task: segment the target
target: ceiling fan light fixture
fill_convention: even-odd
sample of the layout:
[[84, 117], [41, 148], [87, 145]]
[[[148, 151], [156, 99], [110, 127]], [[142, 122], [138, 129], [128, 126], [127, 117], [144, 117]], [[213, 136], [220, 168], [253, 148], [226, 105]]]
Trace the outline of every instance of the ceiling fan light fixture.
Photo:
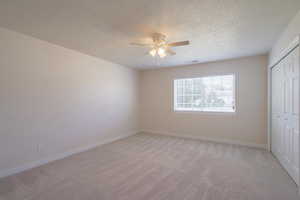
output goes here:
[[149, 51], [149, 54], [153, 57], [155, 57], [157, 53], [156, 49], [153, 49]]
[[158, 54], [160, 58], [163, 58], [167, 56], [167, 54], [165, 53], [160, 53], [162, 54]]
[[131, 43], [132, 45], [141, 46], [145, 46], [150, 48], [150, 51], [147, 53], [149, 54], [153, 57], [158, 57], [163, 58], [169, 55], [171, 56], [177, 54], [169, 48], [173, 47], [184, 46], [191, 44], [190, 43], [189, 41], [184, 41], [174, 42], [170, 43], [166, 41], [166, 36], [160, 33], [155, 33], [152, 35], [152, 39], [153, 43], [139, 43], [135, 42]]
[[160, 56], [161, 55], [165, 54], [165, 49], [163, 47], [159, 47], [161, 48], [158, 48], [157, 52]]

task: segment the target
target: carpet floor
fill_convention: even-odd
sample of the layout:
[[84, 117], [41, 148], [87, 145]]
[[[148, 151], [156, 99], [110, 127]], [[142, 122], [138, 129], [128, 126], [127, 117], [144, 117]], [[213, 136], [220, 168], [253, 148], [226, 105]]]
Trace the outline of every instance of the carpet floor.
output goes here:
[[0, 200], [7, 200], [117, 200], [294, 200], [298, 198], [296, 185], [271, 154], [267, 151], [239, 146], [222, 144], [143, 133], [136, 135], [78, 154], [8, 177], [0, 179]]

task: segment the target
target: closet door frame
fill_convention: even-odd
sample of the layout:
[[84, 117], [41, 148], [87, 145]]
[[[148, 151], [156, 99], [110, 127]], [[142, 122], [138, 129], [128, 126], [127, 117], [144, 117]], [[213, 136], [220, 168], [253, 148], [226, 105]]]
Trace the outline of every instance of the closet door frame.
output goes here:
[[[299, 46], [300, 36], [299, 34], [290, 44], [287, 48], [283, 50], [275, 60], [275, 61], [271, 63], [268, 67], [268, 140], [267, 149], [270, 153], [271, 152], [272, 132], [272, 68], [274, 67], [292, 51]], [[298, 178], [299, 184], [300, 182], [300, 174]], [[300, 195], [300, 186], [298, 186], [299, 193]], [[299, 88], [299, 95], [300, 93], [300, 86]], [[300, 153], [299, 154], [299, 161], [300, 159]], [[300, 106], [299, 108], [299, 114], [300, 112]], [[299, 119], [299, 125], [300, 123], [300, 117]], [[299, 146], [299, 153], [300, 151], [300, 146]], [[298, 48], [298, 52], [299, 50], [300, 48]], [[299, 57], [299, 61], [300, 60], [300, 56]], [[299, 141], [300, 140], [300, 137], [299, 137]], [[299, 67], [300, 69], [300, 66], [298, 66]], [[300, 55], [300, 52], [299, 53], [299, 54]], [[299, 142], [300, 145], [300, 143], [300, 141]]]

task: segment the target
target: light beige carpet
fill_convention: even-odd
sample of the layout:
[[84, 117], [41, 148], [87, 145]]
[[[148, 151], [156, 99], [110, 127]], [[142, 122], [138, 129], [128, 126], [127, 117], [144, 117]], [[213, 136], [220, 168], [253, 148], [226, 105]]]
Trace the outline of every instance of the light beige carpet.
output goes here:
[[0, 200], [18, 200], [22, 199], [31, 200], [162, 200], [294, 200], [298, 199], [296, 185], [281, 167], [271, 154], [266, 151], [237, 146], [205, 142], [158, 135], [144, 134], [139, 134], [128, 138], [96, 148], [90, 151], [79, 154], [9, 177], [0, 180]]

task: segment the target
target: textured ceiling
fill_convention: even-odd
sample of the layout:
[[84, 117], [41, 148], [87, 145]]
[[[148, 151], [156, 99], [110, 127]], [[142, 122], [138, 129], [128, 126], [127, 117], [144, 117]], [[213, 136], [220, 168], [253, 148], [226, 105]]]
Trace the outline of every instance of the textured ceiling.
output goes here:
[[[205, 62], [267, 53], [284, 28], [300, 8], [300, 0], [163, 0], [0, 0], [0, 26], [23, 33], [69, 48], [127, 66], [142, 69], [154, 67], [171, 66], [190, 64], [194, 60]], [[155, 59], [146, 54], [147, 48], [134, 47], [128, 44], [133, 41], [148, 41], [150, 35], [154, 32], [159, 32], [167, 35], [169, 41], [190, 40], [191, 46], [179, 47], [173, 49], [178, 54], [162, 59]]]

